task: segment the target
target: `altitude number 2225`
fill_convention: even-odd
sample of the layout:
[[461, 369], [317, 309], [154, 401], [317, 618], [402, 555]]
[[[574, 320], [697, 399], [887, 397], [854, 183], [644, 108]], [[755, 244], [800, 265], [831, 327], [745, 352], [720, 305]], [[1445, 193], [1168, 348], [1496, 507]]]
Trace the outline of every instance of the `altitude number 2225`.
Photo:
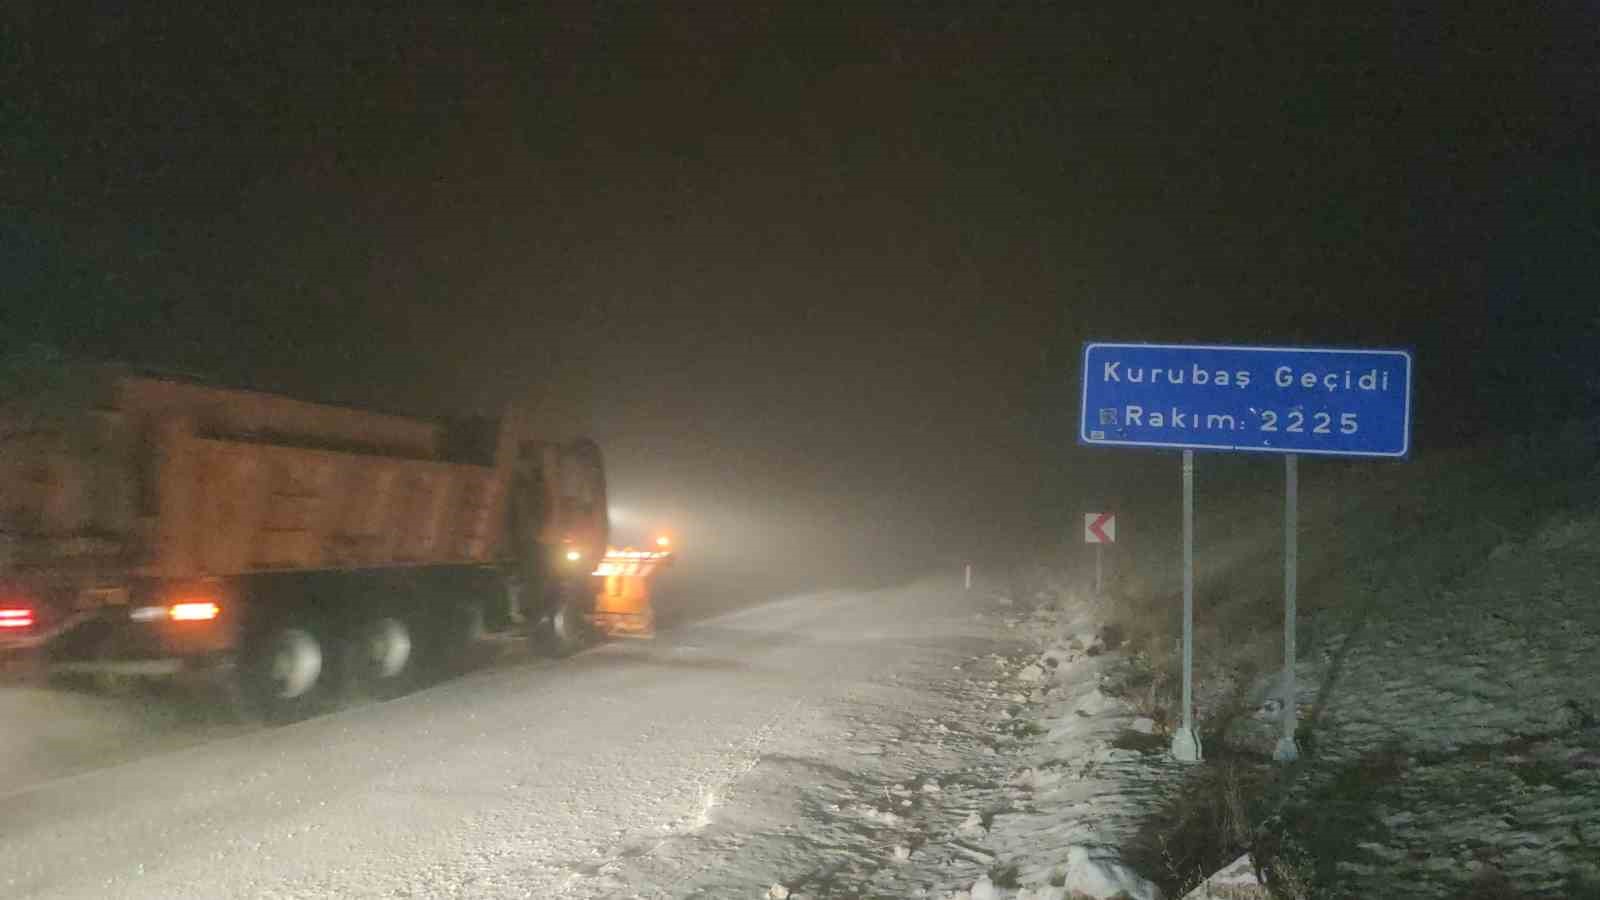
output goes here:
[[[1332, 434], [1335, 423], [1333, 415], [1326, 412], [1314, 412], [1308, 417], [1300, 411], [1290, 411], [1281, 418], [1281, 431], [1289, 433], [1303, 433], [1309, 431], [1314, 434]], [[1337, 426], [1340, 433], [1354, 435], [1359, 429], [1356, 413], [1341, 413], [1338, 417]], [[1277, 412], [1270, 410], [1262, 410], [1260, 430], [1266, 432], [1280, 432], [1280, 417]]]

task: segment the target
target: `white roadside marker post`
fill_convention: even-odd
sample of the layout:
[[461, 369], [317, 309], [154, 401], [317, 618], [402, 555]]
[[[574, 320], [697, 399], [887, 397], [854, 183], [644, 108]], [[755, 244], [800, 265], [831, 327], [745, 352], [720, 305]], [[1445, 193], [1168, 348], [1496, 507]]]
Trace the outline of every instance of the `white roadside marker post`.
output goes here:
[[1194, 728], [1192, 684], [1193, 650], [1193, 550], [1194, 458], [1192, 449], [1184, 449], [1182, 461], [1183, 555], [1183, 637], [1182, 726], [1173, 736], [1171, 752], [1175, 760], [1186, 762], [1199, 762], [1202, 758], [1201, 742]]
[[1297, 570], [1298, 564], [1298, 476], [1297, 455], [1292, 453], [1285, 456], [1286, 476], [1284, 558], [1285, 597], [1283, 697], [1283, 731], [1274, 751], [1274, 758], [1280, 762], [1293, 762], [1299, 757], [1296, 739], [1297, 722], [1296, 665]]
[[1095, 546], [1095, 588], [1094, 593], [1097, 598], [1103, 596], [1103, 544], [1097, 543]]
[[1098, 598], [1104, 594], [1104, 545], [1114, 543], [1116, 532], [1116, 519], [1115, 514], [1103, 511], [1084, 513], [1083, 541], [1094, 546], [1094, 595]]

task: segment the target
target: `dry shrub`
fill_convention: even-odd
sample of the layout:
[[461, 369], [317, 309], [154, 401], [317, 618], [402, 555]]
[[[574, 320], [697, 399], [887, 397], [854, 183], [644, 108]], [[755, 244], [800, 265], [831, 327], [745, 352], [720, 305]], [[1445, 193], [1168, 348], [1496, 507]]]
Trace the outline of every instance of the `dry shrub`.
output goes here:
[[1207, 877], [1251, 848], [1255, 831], [1251, 799], [1261, 795], [1263, 770], [1231, 759], [1204, 763], [1146, 824], [1124, 853], [1129, 862], [1140, 870], [1160, 873], [1161, 888], [1172, 896], [1182, 896]]
[[1130, 699], [1138, 715], [1152, 719], [1161, 733], [1170, 733], [1177, 718], [1175, 710], [1180, 701], [1178, 684], [1166, 670], [1154, 669], [1148, 684], [1131, 695]]
[[1130, 653], [1147, 652], [1153, 656], [1168, 646], [1181, 628], [1181, 602], [1171, 597], [1157, 597], [1149, 595], [1119, 595], [1106, 609], [1106, 624], [1119, 630]]
[[1275, 900], [1311, 900], [1314, 896], [1314, 881], [1312, 868], [1308, 863], [1301, 861], [1292, 861], [1280, 856], [1274, 863], [1269, 880], [1269, 891]]

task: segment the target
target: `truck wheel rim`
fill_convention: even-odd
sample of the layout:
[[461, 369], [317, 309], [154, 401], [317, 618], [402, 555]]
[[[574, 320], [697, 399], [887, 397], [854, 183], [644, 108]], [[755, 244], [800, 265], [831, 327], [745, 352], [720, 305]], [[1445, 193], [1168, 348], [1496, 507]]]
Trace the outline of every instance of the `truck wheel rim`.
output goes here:
[[562, 640], [572, 640], [575, 636], [567, 603], [560, 604], [552, 615], [552, 631]]
[[387, 679], [395, 677], [403, 671], [411, 656], [412, 642], [407, 629], [402, 622], [391, 618], [384, 618], [373, 623], [368, 630], [365, 643], [366, 654], [371, 674], [378, 679]]
[[275, 697], [286, 700], [298, 698], [311, 690], [320, 675], [322, 664], [321, 647], [313, 636], [297, 628], [281, 632], [274, 644], [268, 671], [270, 684]]

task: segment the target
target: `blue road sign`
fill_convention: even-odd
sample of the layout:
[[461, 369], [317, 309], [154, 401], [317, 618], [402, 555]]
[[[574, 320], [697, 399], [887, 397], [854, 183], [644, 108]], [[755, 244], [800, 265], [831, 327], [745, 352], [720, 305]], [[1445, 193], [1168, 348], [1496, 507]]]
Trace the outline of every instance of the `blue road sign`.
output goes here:
[[1085, 346], [1079, 442], [1089, 445], [1162, 447], [1351, 456], [1405, 456], [1409, 450], [1412, 359], [1406, 351], [1223, 346], [1090, 343]]

